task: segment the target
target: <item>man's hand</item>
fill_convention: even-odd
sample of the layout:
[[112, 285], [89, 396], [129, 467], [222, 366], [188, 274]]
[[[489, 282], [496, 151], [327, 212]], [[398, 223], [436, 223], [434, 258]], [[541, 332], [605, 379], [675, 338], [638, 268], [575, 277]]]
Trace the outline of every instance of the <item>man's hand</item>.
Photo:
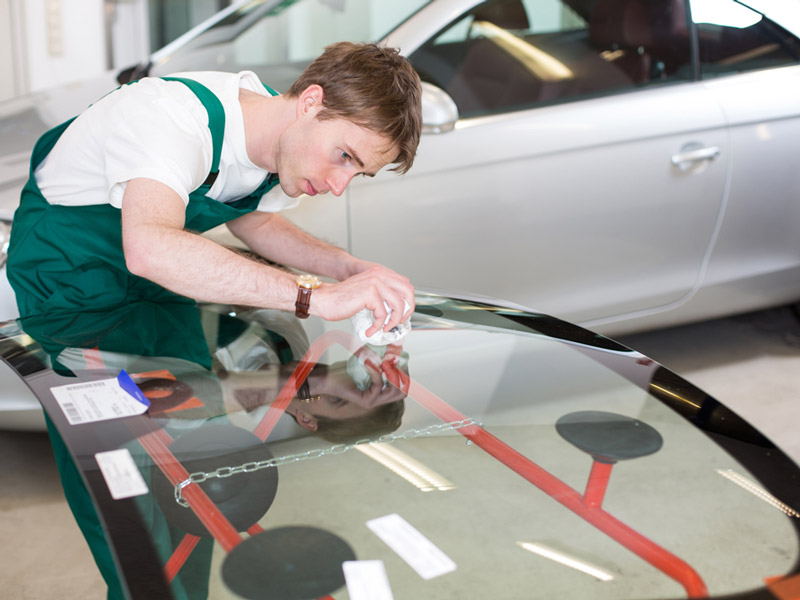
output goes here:
[[[385, 267], [371, 263], [363, 263], [370, 265], [366, 269], [338, 283], [332, 284], [325, 284], [313, 292], [310, 312], [327, 320], [341, 320], [351, 317], [364, 308], [371, 310], [375, 318], [374, 324], [365, 332], [368, 337], [381, 330], [389, 331], [400, 323], [406, 321], [414, 311], [414, 288], [407, 278]], [[387, 305], [392, 314], [388, 315]], [[404, 308], [407, 302], [409, 309]]]

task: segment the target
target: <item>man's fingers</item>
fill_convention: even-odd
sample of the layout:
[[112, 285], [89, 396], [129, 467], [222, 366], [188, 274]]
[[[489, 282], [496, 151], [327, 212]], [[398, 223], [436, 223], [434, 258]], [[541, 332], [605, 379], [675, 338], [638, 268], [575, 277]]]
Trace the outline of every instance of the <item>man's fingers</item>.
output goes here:
[[386, 305], [387, 310], [391, 310], [389, 321], [384, 323], [383, 330], [388, 331], [409, 318], [414, 311], [414, 287], [406, 277], [388, 268], [379, 266], [370, 270], [370, 276], [375, 278], [378, 291], [383, 301]]
[[374, 321], [364, 333], [369, 337], [382, 330], [387, 332], [409, 319], [414, 309], [414, 288], [406, 278], [385, 267], [376, 267], [341, 282], [322, 286], [315, 292], [317, 304], [312, 300], [312, 310], [317, 307], [318, 315], [328, 320], [338, 320], [351, 317], [364, 308], [372, 310]]
[[379, 301], [376, 306], [372, 307], [371, 309], [373, 313], [374, 320], [372, 326], [366, 330], [366, 335], [369, 337], [373, 335], [382, 329], [385, 329], [384, 324], [387, 321], [388, 311], [383, 301]]
[[415, 300], [413, 294], [410, 298], [406, 297], [404, 301], [408, 306], [403, 315], [402, 322], [404, 322], [410, 319], [415, 310]]
[[402, 323], [404, 323], [410, 319], [414, 311], [414, 302], [412, 298], [410, 305], [406, 298], [399, 298], [396, 305], [391, 307], [392, 312], [390, 321], [384, 328], [385, 331], [389, 331], [394, 327]]

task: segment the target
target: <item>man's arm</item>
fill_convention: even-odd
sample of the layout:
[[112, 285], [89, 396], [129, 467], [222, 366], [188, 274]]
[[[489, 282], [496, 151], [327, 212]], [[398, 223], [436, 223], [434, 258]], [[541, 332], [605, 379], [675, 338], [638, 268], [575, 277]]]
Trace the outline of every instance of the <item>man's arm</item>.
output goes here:
[[[183, 230], [185, 210], [182, 200], [172, 189], [156, 181], [147, 179], [134, 179], [127, 184], [122, 204], [122, 222], [123, 248], [128, 268], [132, 273], [150, 280], [176, 293], [202, 301], [248, 305], [293, 311], [298, 289], [291, 274], [248, 259], [229, 250], [206, 238]], [[388, 331], [403, 319], [403, 297], [413, 302], [413, 287], [400, 276], [389, 277], [380, 269], [369, 268], [339, 283], [325, 284], [313, 292], [310, 312], [327, 320], [338, 320], [349, 318], [363, 308], [368, 308], [375, 313], [376, 325], [368, 330], [367, 335], [377, 332], [386, 315], [384, 300], [394, 311], [384, 329]], [[298, 251], [301, 262], [289, 261], [294, 267], [313, 264], [315, 251], [299, 241], [296, 247], [288, 241], [293, 235], [287, 234], [287, 250], [268, 257], [276, 261], [291, 251]], [[333, 271], [327, 269], [319, 274], [333, 276]], [[323, 258], [320, 264], [329, 262], [331, 258]]]
[[150, 179], [134, 179], [127, 184], [121, 208], [123, 246], [127, 267], [134, 274], [150, 280], [176, 293], [202, 301], [231, 303], [253, 306], [268, 306], [285, 310], [293, 309], [292, 295], [296, 293], [296, 287], [290, 274], [247, 259], [203, 237], [183, 230], [185, 213], [185, 207], [179, 196], [167, 186]]
[[309, 234], [277, 214], [254, 211], [227, 223], [229, 230], [255, 252], [281, 265], [325, 276], [340, 281], [365, 270], [363, 263], [342, 249], [324, 242]]
[[[317, 239], [277, 214], [270, 213], [252, 212], [226, 224], [232, 233], [256, 253], [282, 265], [329, 277], [339, 281], [345, 281], [362, 274], [378, 279], [394, 293], [387, 294], [384, 298], [395, 316], [397, 310], [402, 315], [401, 322], [409, 318], [414, 309], [414, 289], [407, 278], [384, 266], [357, 258], [339, 248]], [[382, 318], [376, 312], [376, 321], [386, 317], [382, 309]], [[404, 310], [404, 301], [409, 305], [408, 310]]]

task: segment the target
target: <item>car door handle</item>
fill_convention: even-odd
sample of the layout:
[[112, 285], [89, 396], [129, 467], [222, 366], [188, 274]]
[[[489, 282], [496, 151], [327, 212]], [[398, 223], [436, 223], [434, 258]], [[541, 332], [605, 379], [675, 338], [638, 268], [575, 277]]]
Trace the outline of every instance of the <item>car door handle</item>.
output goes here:
[[688, 170], [694, 163], [707, 160], [710, 161], [716, 159], [719, 155], [721, 151], [720, 147], [716, 146], [709, 146], [707, 147], [693, 147], [689, 148], [685, 147], [678, 153], [671, 157], [671, 163], [681, 170]]

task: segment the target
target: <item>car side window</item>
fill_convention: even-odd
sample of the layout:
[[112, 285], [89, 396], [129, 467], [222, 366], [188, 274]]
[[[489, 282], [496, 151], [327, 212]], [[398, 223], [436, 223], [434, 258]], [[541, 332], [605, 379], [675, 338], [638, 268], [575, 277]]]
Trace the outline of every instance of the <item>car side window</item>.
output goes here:
[[409, 56], [422, 78], [442, 88], [452, 96], [462, 117], [470, 117], [619, 92], [692, 77], [689, 27], [684, 0], [487, 0], [457, 19]]
[[279, 91], [285, 91], [313, 59], [320, 55], [325, 47], [332, 43], [344, 40], [355, 42], [379, 40], [431, 0], [404, 0], [396, 2], [377, 3], [373, 0], [337, 0], [295, 1], [252, 0], [248, 2], [236, 2], [237, 8], [224, 18], [160, 59], [157, 64], [157, 74], [209, 69], [234, 72], [253, 69], [271, 86]]
[[791, 34], [759, 13], [731, 0], [690, 0], [692, 18], [697, 28], [699, 58], [701, 77], [706, 78], [753, 70], [800, 63], [800, 41]]

